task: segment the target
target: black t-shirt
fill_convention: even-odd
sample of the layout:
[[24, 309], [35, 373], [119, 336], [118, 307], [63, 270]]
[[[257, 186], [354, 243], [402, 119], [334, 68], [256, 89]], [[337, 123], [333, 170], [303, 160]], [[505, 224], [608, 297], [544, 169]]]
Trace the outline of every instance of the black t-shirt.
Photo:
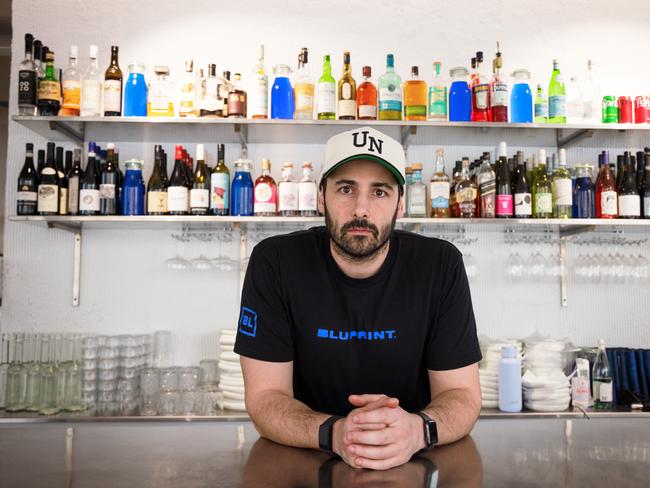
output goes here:
[[293, 375], [294, 397], [316, 411], [331, 414], [346, 415], [355, 408], [347, 399], [350, 394], [382, 393], [399, 399], [401, 407], [410, 412], [424, 409], [430, 402], [430, 390], [427, 370], [451, 370], [478, 362], [481, 358], [469, 288], [461, 253], [449, 242], [399, 230], [393, 233], [385, 262], [374, 276], [364, 279], [350, 278], [338, 267], [331, 254], [329, 236], [323, 226], [304, 231], [268, 238], [258, 244], [252, 252], [244, 282], [235, 351], [240, 355], [271, 362], [294, 362]]

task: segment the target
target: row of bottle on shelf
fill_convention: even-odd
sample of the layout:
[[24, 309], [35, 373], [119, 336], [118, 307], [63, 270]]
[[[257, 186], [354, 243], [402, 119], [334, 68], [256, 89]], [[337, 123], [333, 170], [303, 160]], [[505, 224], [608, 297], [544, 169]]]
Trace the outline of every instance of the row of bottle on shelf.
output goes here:
[[[146, 215], [317, 216], [317, 184], [310, 161], [302, 163], [302, 176], [298, 181], [293, 174], [293, 163], [285, 162], [282, 167], [282, 177], [277, 183], [271, 175], [271, 163], [267, 158], [262, 160], [262, 173], [255, 181], [251, 174], [253, 162], [245, 159], [236, 160], [233, 179], [225, 162], [224, 144], [218, 144], [217, 163], [212, 169], [206, 164], [205, 145], [199, 143], [196, 148], [196, 165], [183, 146], [176, 146], [174, 167], [170, 177], [167, 171], [167, 154], [160, 145], [155, 145], [153, 169], [146, 185], [142, 173], [144, 161], [136, 159], [126, 161], [126, 175], [120, 168], [118, 148], [110, 142], [105, 150], [90, 142], [86, 166], [82, 170], [81, 149], [66, 151], [64, 164], [64, 149], [48, 142], [47, 151], [38, 150], [38, 167], [34, 165], [34, 144], [27, 143], [25, 162], [18, 178], [17, 215]], [[545, 149], [539, 150], [526, 160], [521, 150], [508, 159], [506, 142], [500, 142], [495, 164], [488, 151], [472, 162], [467, 158], [456, 162], [451, 179], [446, 172], [443, 148], [436, 151], [435, 170], [428, 185], [422, 182], [422, 164], [414, 163], [406, 169], [405, 212], [407, 217], [458, 218], [650, 218], [650, 149], [646, 148], [635, 155], [628, 151], [618, 156], [614, 165], [606, 149], [599, 154], [598, 173], [595, 182], [592, 175], [593, 165], [579, 163], [568, 169], [565, 149], [547, 158]]]
[[338, 83], [332, 75], [330, 56], [324, 55], [322, 74], [316, 82], [309, 72], [309, 50], [303, 47], [299, 53], [297, 74], [291, 82], [291, 68], [284, 63], [274, 67], [275, 79], [270, 88], [264, 60], [264, 46], [260, 46], [257, 62], [248, 80], [242, 80], [241, 73], [235, 73], [232, 82], [230, 70], [218, 76], [215, 63], [195, 72], [193, 59], [186, 60], [184, 71], [174, 84], [168, 66], [155, 65], [153, 79], [145, 80], [146, 67], [140, 63], [129, 64], [126, 84], [118, 60], [118, 46], [111, 46], [111, 62], [103, 74], [98, 65], [98, 46], [90, 45], [90, 64], [82, 74], [78, 66], [78, 46], [70, 46], [68, 66], [58, 78], [54, 65], [54, 53], [30, 34], [25, 34], [25, 59], [20, 65], [18, 88], [20, 115], [103, 116], [224, 117], [257, 119], [382, 120], [506, 122], [524, 123], [531, 122], [563, 123], [567, 122], [650, 123], [650, 97], [641, 94], [633, 100], [628, 96], [601, 95], [600, 85], [591, 60], [584, 81], [573, 78], [566, 84], [555, 59], [546, 98], [542, 85], [538, 83], [534, 98], [530, 83], [530, 72], [525, 69], [514, 69], [510, 85], [502, 72], [503, 60], [498, 44], [490, 78], [480, 50], [471, 60], [471, 71], [463, 65], [450, 69], [450, 80], [443, 76], [441, 62], [433, 61], [434, 77], [430, 84], [421, 78], [418, 65], [411, 67], [411, 78], [405, 81], [396, 73], [394, 54], [387, 54], [386, 72], [380, 76], [376, 86], [372, 81], [372, 67], [362, 66], [363, 81], [358, 85], [352, 75], [350, 51], [343, 52], [343, 72]]

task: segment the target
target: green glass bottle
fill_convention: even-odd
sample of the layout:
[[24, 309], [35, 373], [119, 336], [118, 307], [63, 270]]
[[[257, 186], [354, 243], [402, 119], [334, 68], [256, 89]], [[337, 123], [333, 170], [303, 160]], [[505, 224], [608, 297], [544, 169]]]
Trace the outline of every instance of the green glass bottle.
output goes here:
[[566, 150], [562, 148], [559, 152], [559, 167], [554, 171], [552, 184], [553, 196], [553, 214], [555, 218], [571, 218], [573, 206], [572, 190], [573, 191], [571, 174], [567, 168], [566, 157]]
[[544, 93], [542, 86], [538, 83], [534, 104], [534, 123], [546, 123], [548, 120], [548, 101]]
[[395, 74], [394, 63], [394, 58], [393, 54], [387, 54], [387, 64], [386, 73], [381, 76], [378, 81], [378, 93], [379, 120], [402, 120], [402, 81], [399, 75]]
[[325, 55], [323, 60], [322, 73], [318, 83], [317, 98], [317, 118], [320, 120], [334, 120], [336, 117], [336, 82], [331, 73], [331, 66], [330, 55]]
[[534, 181], [532, 194], [533, 202], [533, 218], [551, 218], [553, 214], [553, 204], [552, 181], [547, 177], [546, 166], [546, 154], [544, 149], [540, 149], [538, 155], [537, 161], [538, 165], [534, 172]]
[[562, 75], [559, 69], [559, 64], [557, 60], [553, 60], [553, 70], [548, 90], [549, 111], [548, 109], [548, 123], [566, 123], [566, 90]]

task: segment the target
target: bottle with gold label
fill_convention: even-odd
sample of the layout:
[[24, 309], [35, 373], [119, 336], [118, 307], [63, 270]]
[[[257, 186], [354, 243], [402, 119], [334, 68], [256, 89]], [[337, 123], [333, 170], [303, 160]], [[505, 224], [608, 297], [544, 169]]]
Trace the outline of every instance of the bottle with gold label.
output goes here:
[[355, 120], [356, 116], [356, 81], [351, 77], [350, 54], [348, 51], [344, 52], [343, 73], [341, 78], [338, 83], [338, 119], [343, 120]]
[[110, 64], [105, 73], [103, 89], [103, 110], [104, 116], [121, 116], [122, 114], [123, 75], [118, 63], [118, 46], [111, 46], [111, 59]]
[[258, 60], [253, 70], [249, 92], [250, 96], [250, 114], [253, 119], [268, 119], [268, 78], [264, 61], [264, 46], [260, 45], [258, 52]]
[[239, 73], [235, 73], [234, 78], [234, 83], [231, 85], [227, 100], [227, 112], [229, 118], [247, 118], [247, 93], [242, 89], [241, 76]]
[[308, 61], [308, 49], [303, 47], [298, 58], [298, 76], [294, 88], [295, 106], [294, 119], [305, 120], [312, 120], [314, 107], [314, 84], [309, 72]]
[[179, 116], [184, 117], [197, 116], [197, 79], [193, 70], [193, 60], [190, 59], [185, 61], [185, 71], [180, 81], [179, 92]]
[[174, 117], [173, 86], [169, 78], [169, 68], [166, 66], [155, 66], [154, 71], [157, 77], [150, 84], [148, 92], [147, 116], [159, 116]]
[[464, 158], [462, 162], [462, 167], [459, 181], [456, 183], [455, 190], [455, 199], [454, 204], [456, 207], [454, 215], [463, 218], [477, 218], [477, 188], [476, 183], [471, 180], [469, 172], [469, 160]]
[[427, 89], [426, 82], [419, 78], [419, 67], [414, 65], [411, 69], [411, 79], [404, 82], [404, 120], [426, 120]]
[[63, 101], [59, 116], [78, 116], [80, 113], [81, 89], [81, 84], [80, 73], [77, 66], [78, 50], [77, 45], [71, 45], [69, 53], [69, 67], [63, 72], [62, 79], [62, 97]]
[[54, 66], [54, 51], [48, 51], [46, 57], [47, 63], [44, 78], [39, 82], [38, 97], [38, 110], [40, 115], [47, 116], [55, 116], [59, 113], [61, 105], [61, 88], [59, 80], [56, 78]]

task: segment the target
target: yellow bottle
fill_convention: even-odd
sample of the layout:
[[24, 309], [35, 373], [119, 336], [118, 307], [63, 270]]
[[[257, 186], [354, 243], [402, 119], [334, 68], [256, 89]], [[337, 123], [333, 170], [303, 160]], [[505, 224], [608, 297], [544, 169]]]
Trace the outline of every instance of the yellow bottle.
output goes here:
[[411, 70], [411, 79], [404, 82], [404, 119], [413, 121], [416, 120], [426, 120], [427, 114], [426, 108], [427, 100], [427, 86], [425, 81], [419, 79], [419, 67], [413, 66]]
[[303, 47], [298, 59], [298, 77], [294, 89], [294, 100], [295, 106], [294, 119], [305, 120], [312, 120], [314, 108], [314, 84], [309, 72], [308, 63], [308, 49]]
[[150, 83], [147, 98], [147, 116], [153, 116], [174, 117], [174, 112], [173, 96], [174, 94], [172, 83], [168, 80], [169, 70], [168, 66], [155, 66], [154, 71], [156, 75], [156, 79]]

